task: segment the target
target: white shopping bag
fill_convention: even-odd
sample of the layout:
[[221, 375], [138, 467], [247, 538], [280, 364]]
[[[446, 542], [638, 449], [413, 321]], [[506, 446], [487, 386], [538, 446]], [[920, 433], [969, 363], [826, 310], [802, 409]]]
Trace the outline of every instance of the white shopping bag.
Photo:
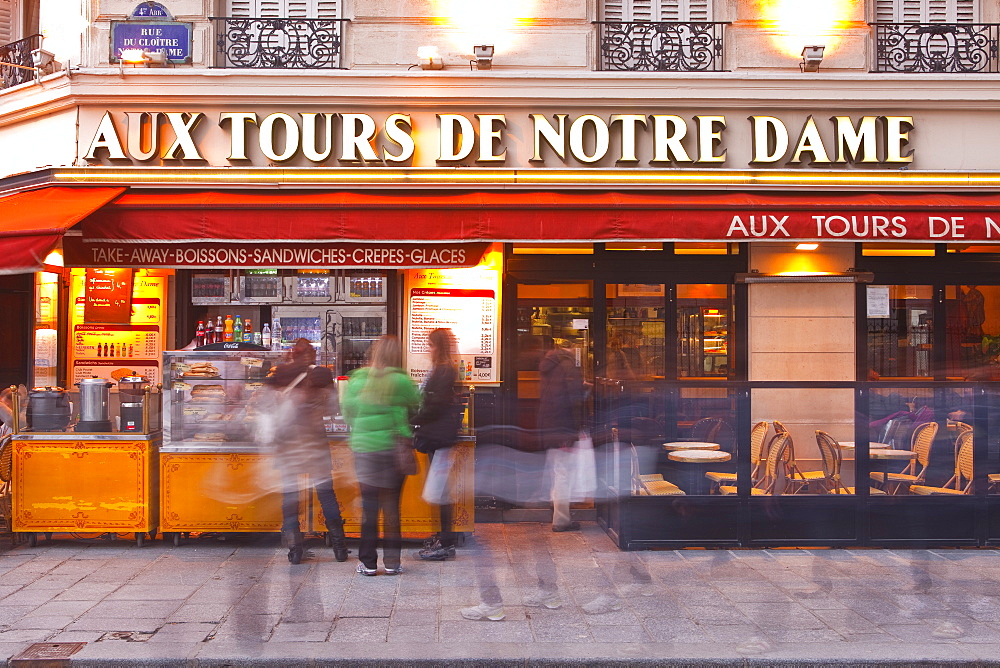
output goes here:
[[569, 461], [571, 486], [571, 501], [580, 502], [593, 498], [597, 487], [595, 455], [592, 438], [587, 432], [581, 432], [578, 439], [571, 450]]

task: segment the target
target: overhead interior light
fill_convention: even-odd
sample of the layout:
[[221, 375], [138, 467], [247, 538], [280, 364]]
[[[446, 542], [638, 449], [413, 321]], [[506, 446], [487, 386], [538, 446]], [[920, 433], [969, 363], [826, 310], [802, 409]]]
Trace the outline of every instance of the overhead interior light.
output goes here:
[[818, 272], [812, 272], [764, 273], [753, 271], [749, 273], [736, 274], [736, 283], [750, 284], [757, 283], [872, 283], [875, 275], [871, 272], [857, 272], [853, 271], [824, 273]]
[[799, 66], [802, 72], [817, 72], [823, 59], [825, 47], [824, 45], [809, 45], [804, 47], [801, 53], [802, 57], [802, 61]]
[[492, 62], [495, 50], [493, 45], [477, 45], [473, 47], [475, 60], [478, 70], [488, 70], [492, 68]]
[[805, 251], [810, 251], [815, 250], [819, 247], [819, 243], [800, 243], [795, 246], [796, 250]]

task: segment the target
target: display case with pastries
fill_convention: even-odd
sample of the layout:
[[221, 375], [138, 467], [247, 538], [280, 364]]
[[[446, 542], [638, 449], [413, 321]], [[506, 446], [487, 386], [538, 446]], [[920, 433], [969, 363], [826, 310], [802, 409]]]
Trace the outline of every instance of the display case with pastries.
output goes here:
[[272, 369], [285, 360], [282, 352], [257, 350], [191, 351], [164, 351], [164, 380], [163, 395], [164, 423], [162, 452], [197, 452], [202, 451], [257, 452], [253, 437], [253, 420], [255, 413], [255, 401]]

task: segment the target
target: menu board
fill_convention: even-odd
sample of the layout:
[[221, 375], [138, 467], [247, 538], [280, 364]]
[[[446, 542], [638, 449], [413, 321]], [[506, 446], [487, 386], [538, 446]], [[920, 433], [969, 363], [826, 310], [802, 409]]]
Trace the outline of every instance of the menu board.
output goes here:
[[162, 381], [161, 360], [163, 348], [162, 331], [165, 317], [163, 309], [166, 302], [167, 280], [166, 271], [158, 275], [145, 270], [136, 270], [134, 279], [129, 275], [130, 297], [128, 319], [119, 323], [106, 322], [105, 311], [97, 310], [99, 321], [91, 321], [87, 315], [93, 313], [90, 287], [93, 270], [87, 269], [85, 276], [82, 270], [74, 269], [71, 278], [71, 311], [69, 351], [70, 364], [69, 383], [74, 384], [85, 378], [98, 377], [114, 382], [128, 370], [144, 376], [154, 385]]
[[407, 271], [408, 306], [406, 317], [407, 368], [412, 378], [422, 381], [431, 368], [427, 336], [436, 328], [450, 328], [455, 336], [458, 350], [456, 356], [459, 378], [464, 383], [499, 383], [498, 331], [499, 315], [499, 295], [502, 255], [495, 249], [486, 253], [481, 264], [476, 267], [451, 269], [420, 269]]
[[129, 323], [131, 319], [132, 269], [119, 269], [87, 269], [84, 294], [84, 318], [86, 322], [101, 323]]

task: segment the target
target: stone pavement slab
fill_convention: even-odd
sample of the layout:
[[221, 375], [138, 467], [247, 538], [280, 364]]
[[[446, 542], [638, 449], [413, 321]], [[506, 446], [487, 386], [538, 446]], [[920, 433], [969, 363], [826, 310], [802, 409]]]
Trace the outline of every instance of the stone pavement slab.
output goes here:
[[[452, 562], [421, 562], [412, 555], [417, 542], [404, 551], [402, 576], [366, 578], [353, 572], [357, 562], [337, 563], [320, 538], [310, 538], [308, 559], [298, 566], [289, 565], [275, 535], [202, 536], [175, 547], [159, 540], [140, 549], [130, 542], [57, 536], [32, 548], [20, 544], [0, 553], [0, 658], [13, 657], [34, 643], [82, 642], [87, 644], [71, 659], [74, 666], [128, 666], [447, 665], [451, 666], [602, 665], [883, 666], [1000, 665], [1000, 553], [996, 550], [713, 550], [620, 552], [596, 525], [584, 523], [583, 531], [553, 535], [546, 524], [481, 524]], [[480, 603], [480, 588], [491, 587], [502, 596], [507, 618], [499, 622], [465, 620], [460, 610]], [[523, 606], [524, 596], [554, 586], [561, 604], [558, 609]]]

